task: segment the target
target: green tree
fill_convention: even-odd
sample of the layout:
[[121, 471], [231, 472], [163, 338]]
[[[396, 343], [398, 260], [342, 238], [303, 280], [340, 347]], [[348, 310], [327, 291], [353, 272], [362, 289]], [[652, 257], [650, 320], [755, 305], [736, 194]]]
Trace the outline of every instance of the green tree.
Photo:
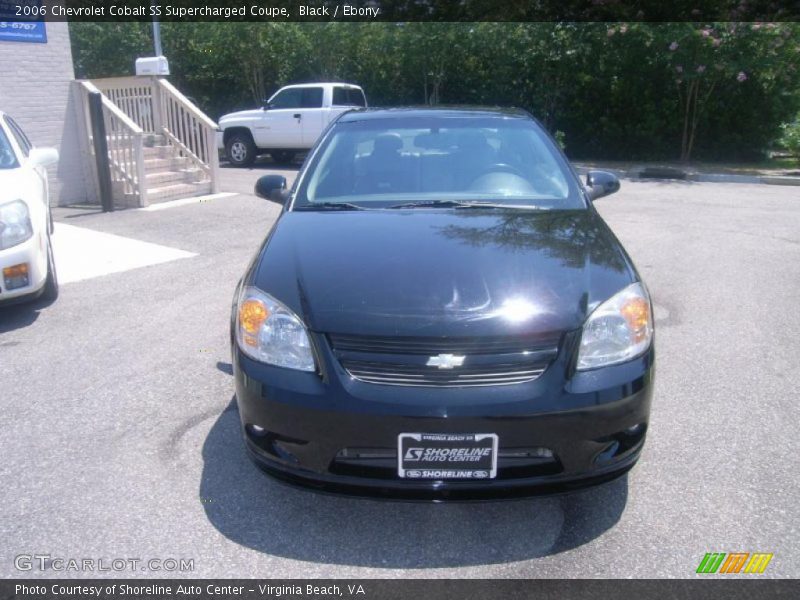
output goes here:
[[698, 24], [682, 23], [675, 25], [650, 28], [655, 44], [665, 49], [666, 62], [675, 81], [682, 124], [680, 160], [688, 161], [692, 156], [700, 123], [707, 117], [710, 107], [720, 108], [723, 102], [742, 93], [739, 88], [748, 88], [762, 98], [766, 106], [782, 104], [784, 89], [793, 82], [786, 70], [797, 57], [797, 28], [793, 24], [729, 23]]
[[[791, 120], [800, 108], [800, 23], [494, 23], [490, 22], [326, 23], [167, 23], [162, 24], [163, 43], [174, 83], [214, 118], [233, 110], [255, 106], [281, 85], [306, 81], [347, 80], [364, 86], [370, 105], [447, 104], [515, 105], [530, 110], [551, 131], [561, 131], [572, 158], [639, 159], [718, 159], [753, 158], [773, 144], [781, 134], [780, 124]], [[76, 74], [88, 78], [132, 74], [135, 57], [153, 53], [149, 23], [70, 23]]]
[[152, 55], [153, 42], [149, 24], [129, 22], [117, 23], [71, 22], [69, 26], [75, 74], [79, 78], [99, 78], [133, 74], [135, 57]]

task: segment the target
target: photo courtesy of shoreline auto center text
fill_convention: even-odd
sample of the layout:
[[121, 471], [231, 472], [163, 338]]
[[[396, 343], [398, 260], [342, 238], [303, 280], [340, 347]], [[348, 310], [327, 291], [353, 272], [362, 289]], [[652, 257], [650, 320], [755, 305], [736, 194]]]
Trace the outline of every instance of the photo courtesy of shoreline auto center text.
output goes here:
[[0, 0], [0, 485], [0, 597], [10, 600], [244, 600], [663, 597], [768, 600], [800, 596], [798, 436], [800, 369], [800, 130], [800, 7], [794, 0], [559, 1], [485, 0]]

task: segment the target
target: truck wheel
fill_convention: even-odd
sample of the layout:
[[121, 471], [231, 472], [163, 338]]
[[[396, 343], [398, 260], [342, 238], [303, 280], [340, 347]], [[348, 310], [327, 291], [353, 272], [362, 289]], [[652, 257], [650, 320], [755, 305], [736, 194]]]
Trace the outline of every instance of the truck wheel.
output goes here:
[[233, 133], [226, 142], [226, 154], [229, 161], [233, 166], [240, 167], [248, 167], [255, 161], [257, 150], [251, 136], [245, 133]]
[[281, 150], [273, 151], [270, 153], [275, 162], [279, 164], [288, 164], [292, 163], [295, 157], [296, 153], [291, 151]]

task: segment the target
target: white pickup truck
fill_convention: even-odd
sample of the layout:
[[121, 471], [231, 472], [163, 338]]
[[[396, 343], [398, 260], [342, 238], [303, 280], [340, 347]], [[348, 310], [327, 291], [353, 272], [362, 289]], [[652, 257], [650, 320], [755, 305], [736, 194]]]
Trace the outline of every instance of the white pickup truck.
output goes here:
[[311, 148], [329, 123], [343, 112], [354, 107], [363, 107], [367, 105], [362, 87], [345, 83], [314, 83], [286, 86], [277, 91], [261, 109], [241, 111], [224, 115], [218, 121], [220, 130], [217, 135], [217, 144], [220, 149], [224, 149], [227, 159], [233, 166], [250, 166], [258, 155], [269, 153], [277, 163], [291, 163], [297, 153]]

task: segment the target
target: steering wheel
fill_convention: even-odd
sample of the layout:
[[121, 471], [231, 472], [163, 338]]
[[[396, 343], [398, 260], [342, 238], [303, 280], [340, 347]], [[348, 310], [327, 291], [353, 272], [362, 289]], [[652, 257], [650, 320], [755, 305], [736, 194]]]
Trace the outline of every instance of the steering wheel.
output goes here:
[[496, 163], [479, 171], [470, 181], [467, 187], [468, 190], [475, 190], [480, 188], [491, 180], [491, 175], [505, 173], [513, 176], [513, 178], [520, 182], [524, 182], [528, 187], [530, 185], [527, 179], [521, 171], [512, 165], [505, 163]]
[[495, 163], [481, 170], [471, 180], [470, 185], [481, 178], [489, 174], [496, 173], [509, 173], [525, 179], [524, 175], [518, 168], [506, 163]]

